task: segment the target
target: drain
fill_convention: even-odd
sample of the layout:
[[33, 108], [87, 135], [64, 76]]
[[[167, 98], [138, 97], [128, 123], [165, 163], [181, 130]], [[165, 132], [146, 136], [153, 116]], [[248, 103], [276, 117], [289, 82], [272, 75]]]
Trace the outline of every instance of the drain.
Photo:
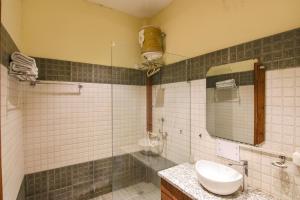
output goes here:
[[138, 195], [143, 195], [144, 193], [144, 191], [138, 191]]

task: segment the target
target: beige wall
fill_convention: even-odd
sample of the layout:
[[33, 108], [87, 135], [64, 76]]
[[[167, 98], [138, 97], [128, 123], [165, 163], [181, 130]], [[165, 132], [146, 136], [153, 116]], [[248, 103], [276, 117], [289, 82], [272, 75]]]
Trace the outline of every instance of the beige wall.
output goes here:
[[117, 45], [113, 49], [113, 65], [129, 67], [134, 67], [139, 57], [139, 47], [137, 41], [137, 36], [139, 28], [146, 23], [158, 25], [167, 33], [166, 44], [167, 52], [191, 57], [266, 36], [295, 28], [300, 27], [300, 15], [297, 9], [300, 5], [299, 0], [195, 0], [176, 0], [168, 7], [151, 19], [144, 20], [135, 18], [128, 15], [81, 0], [3, 0], [3, 13], [2, 17], [3, 23], [21, 50], [30, 55], [51, 58], [110, 65], [111, 61], [111, 41], [115, 41]]
[[1, 15], [1, 19], [2, 23], [5, 27], [15, 42], [17, 44], [18, 48], [22, 48], [21, 37], [21, 24], [22, 4], [22, 0], [1, 0], [2, 2], [1, 8], [2, 10]]
[[199, 55], [241, 43], [295, 28], [300, 27], [300, 11], [299, 13], [300, 4], [300, 0], [174, 0], [174, 2], [151, 20], [150, 24], [159, 25], [167, 35], [166, 40], [166, 51], [190, 57]]
[[[76, 61], [81, 62], [110, 65], [111, 61], [110, 55], [111, 51], [111, 41], [116, 41], [117, 45], [114, 49], [114, 65], [133, 67], [139, 54], [138, 41], [138, 31], [142, 22], [141, 20], [119, 12], [90, 3], [84, 0], [23, 0], [23, 9], [22, 22], [23, 28], [22, 35], [24, 52], [30, 55], [35, 56]], [[121, 47], [117, 46], [121, 42]]]

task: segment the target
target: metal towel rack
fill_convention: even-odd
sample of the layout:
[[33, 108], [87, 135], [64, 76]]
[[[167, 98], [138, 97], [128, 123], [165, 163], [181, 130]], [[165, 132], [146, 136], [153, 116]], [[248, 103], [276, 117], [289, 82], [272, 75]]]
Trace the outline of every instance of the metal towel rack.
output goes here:
[[30, 85], [34, 87], [39, 84], [40, 85], [73, 85], [78, 87], [78, 91], [80, 95], [81, 93], [81, 91], [83, 87], [83, 85], [74, 83], [66, 83], [50, 82], [35, 81], [31, 81], [33, 82], [30, 82]]

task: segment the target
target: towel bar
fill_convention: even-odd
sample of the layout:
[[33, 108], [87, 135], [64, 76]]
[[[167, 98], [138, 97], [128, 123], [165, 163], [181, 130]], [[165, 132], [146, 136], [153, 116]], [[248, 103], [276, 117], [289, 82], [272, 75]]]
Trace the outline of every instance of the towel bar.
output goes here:
[[74, 83], [67, 83], [51, 82], [45, 82], [37, 81], [34, 81], [30, 82], [31, 87], [32, 86], [36, 86], [37, 84], [52, 85], [71, 85], [78, 86], [79, 94], [81, 94], [81, 90], [83, 87], [83, 85]]

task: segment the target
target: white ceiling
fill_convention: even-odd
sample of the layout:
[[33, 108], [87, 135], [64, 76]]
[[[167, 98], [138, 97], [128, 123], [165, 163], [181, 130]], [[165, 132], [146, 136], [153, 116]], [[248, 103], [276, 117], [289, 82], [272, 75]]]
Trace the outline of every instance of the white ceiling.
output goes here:
[[161, 10], [169, 5], [173, 0], [87, 0], [89, 1], [98, 4], [120, 11], [127, 13], [127, 14], [135, 16], [141, 18], [146, 18], [151, 17], [158, 13]]

